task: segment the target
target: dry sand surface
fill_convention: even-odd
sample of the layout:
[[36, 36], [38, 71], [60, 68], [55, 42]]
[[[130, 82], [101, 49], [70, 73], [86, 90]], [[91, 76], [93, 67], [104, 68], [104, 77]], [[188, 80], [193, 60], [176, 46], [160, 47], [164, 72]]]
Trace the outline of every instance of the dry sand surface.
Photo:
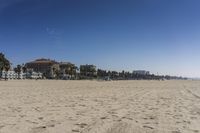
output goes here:
[[200, 81], [111, 81], [107, 82], [101, 81], [42, 81], [26, 80], [24, 81], [0, 81], [0, 133], [200, 133]]

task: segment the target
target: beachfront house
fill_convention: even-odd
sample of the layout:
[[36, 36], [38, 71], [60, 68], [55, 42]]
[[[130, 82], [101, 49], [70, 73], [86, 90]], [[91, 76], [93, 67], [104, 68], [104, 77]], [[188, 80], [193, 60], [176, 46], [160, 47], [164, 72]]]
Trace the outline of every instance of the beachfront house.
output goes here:
[[34, 61], [26, 63], [26, 65], [25, 65], [27, 69], [30, 69], [28, 70], [32, 69], [32, 71], [38, 73], [42, 73], [43, 77], [48, 78], [50, 79], [55, 78], [58, 76], [59, 68], [59, 63], [53, 60], [47, 59], [41, 58], [43, 59], [38, 59]]
[[6, 79], [4, 78], [9, 79], [26, 79], [26, 73], [22, 73], [22, 72], [19, 74], [12, 70], [7, 71], [3, 70], [2, 73], [1, 78]]
[[1, 78], [6, 79], [4, 78], [11, 79], [17, 79], [17, 75], [18, 77], [17, 73], [14, 73], [16, 72], [11, 70], [7, 71], [3, 70], [2, 73]]
[[26, 73], [26, 78], [29, 79], [42, 79], [43, 78], [43, 74], [39, 72], [29, 71]]

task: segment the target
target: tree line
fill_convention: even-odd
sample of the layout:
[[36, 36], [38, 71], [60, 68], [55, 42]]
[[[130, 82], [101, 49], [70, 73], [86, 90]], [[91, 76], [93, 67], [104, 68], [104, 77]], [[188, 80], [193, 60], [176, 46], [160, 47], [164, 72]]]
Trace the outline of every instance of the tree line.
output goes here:
[[[164, 75], [144, 74], [137, 74], [126, 71], [116, 72], [118, 71], [109, 71], [100, 69], [96, 69], [96, 66], [92, 65], [81, 65], [79, 68], [73, 64], [68, 64], [65, 69], [64, 73], [71, 76], [72, 78], [74, 74], [74, 78], [72, 79], [92, 79], [111, 80], [159, 80], [182, 79], [188, 79], [186, 78], [174, 76]], [[0, 53], [0, 77], [2, 77], [2, 71], [5, 70], [6, 72], [11, 68], [11, 64], [9, 60], [7, 59], [3, 53]], [[27, 69], [25, 65], [23, 64], [22, 65], [18, 65], [14, 68], [15, 74], [16, 72], [19, 76], [22, 71], [23, 73], [27, 72]], [[58, 70], [54, 69], [53, 70], [56, 75], [56, 78], [59, 79], [60, 72]]]

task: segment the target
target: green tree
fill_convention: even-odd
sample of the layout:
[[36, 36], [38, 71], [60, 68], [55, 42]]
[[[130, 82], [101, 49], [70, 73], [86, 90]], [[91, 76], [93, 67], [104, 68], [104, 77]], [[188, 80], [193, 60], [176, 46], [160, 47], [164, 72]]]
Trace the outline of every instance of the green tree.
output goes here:
[[80, 73], [83, 78], [87, 78], [91, 79], [92, 78], [96, 78], [97, 76], [96, 66], [92, 65], [86, 65], [88, 64], [84, 65], [81, 65], [80, 68]]
[[72, 78], [72, 76], [76, 76], [76, 73], [78, 69], [78, 67], [73, 64], [69, 63], [65, 65], [65, 74], [70, 75]]
[[22, 66], [21, 65], [17, 65], [16, 69], [15, 67], [14, 70], [18, 75], [18, 80], [20, 78], [20, 74], [22, 70]]
[[99, 69], [98, 68], [97, 73], [98, 78], [104, 78], [108, 75], [107, 74], [106, 70]]
[[25, 73], [27, 72], [27, 66], [24, 64], [22, 64], [21, 67], [22, 72]]
[[3, 53], [0, 53], [0, 79], [2, 76], [2, 71], [5, 70], [6, 72], [5, 80], [6, 78], [7, 80], [7, 72], [10, 68], [10, 62], [5, 56]]

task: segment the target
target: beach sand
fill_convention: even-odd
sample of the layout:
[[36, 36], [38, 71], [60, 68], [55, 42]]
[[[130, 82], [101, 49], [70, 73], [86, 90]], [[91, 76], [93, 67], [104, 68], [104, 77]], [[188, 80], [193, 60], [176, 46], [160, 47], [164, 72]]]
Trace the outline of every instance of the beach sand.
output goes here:
[[9, 81], [0, 81], [0, 133], [200, 133], [200, 81], [107, 81], [77, 81], [41, 80], [36, 81], [34, 80], [13, 80]]

